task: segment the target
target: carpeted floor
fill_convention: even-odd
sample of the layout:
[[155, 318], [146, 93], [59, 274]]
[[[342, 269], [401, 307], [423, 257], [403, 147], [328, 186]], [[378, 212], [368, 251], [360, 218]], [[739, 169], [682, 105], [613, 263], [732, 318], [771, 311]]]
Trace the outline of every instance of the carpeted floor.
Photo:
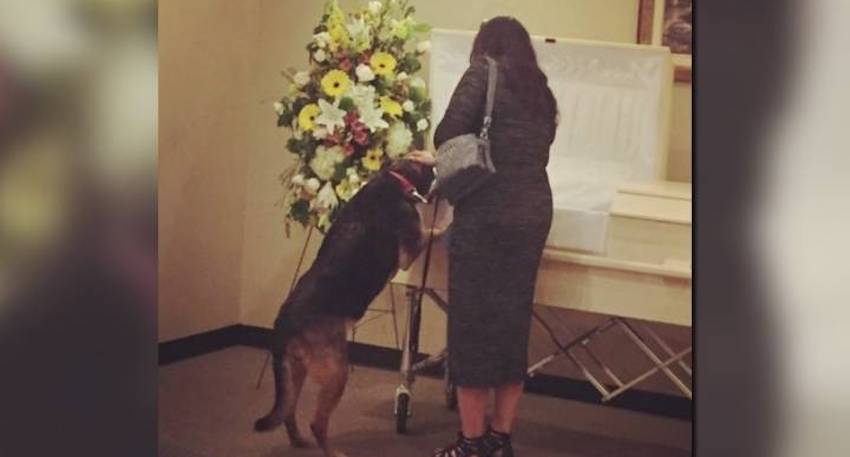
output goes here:
[[[266, 353], [250, 347], [233, 347], [161, 367], [159, 377], [159, 456], [164, 457], [204, 457], [271, 456], [318, 457], [323, 454], [315, 447], [304, 450], [290, 448], [283, 429], [263, 434], [253, 433], [253, 421], [267, 412], [272, 400], [271, 372], [267, 372], [261, 388], [256, 390], [256, 381]], [[513, 438], [518, 457], [639, 457], [690, 456], [692, 422], [650, 415], [593, 404], [576, 402], [535, 395], [525, 395]], [[458, 427], [457, 414], [444, 408], [441, 380], [419, 377], [415, 386], [408, 435], [399, 435], [394, 432], [393, 396], [400, 379], [396, 372], [356, 367], [350, 378], [346, 393], [332, 419], [330, 434], [333, 443], [349, 457], [430, 457], [432, 449], [453, 440]], [[307, 382], [299, 408], [300, 427], [307, 436], [317, 388]]]

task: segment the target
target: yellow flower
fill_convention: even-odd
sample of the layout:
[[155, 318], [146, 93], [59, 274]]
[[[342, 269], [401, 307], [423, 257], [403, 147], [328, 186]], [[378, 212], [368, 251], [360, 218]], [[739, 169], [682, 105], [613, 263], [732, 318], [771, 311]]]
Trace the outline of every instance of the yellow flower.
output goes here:
[[340, 7], [337, 0], [334, 0], [327, 5], [326, 12], [328, 16], [327, 21], [330, 24], [336, 24], [344, 22], [345, 18], [345, 14]]
[[403, 110], [402, 105], [388, 96], [382, 96], [380, 99], [380, 103], [381, 107], [385, 113], [389, 114], [394, 117], [402, 115]]
[[318, 105], [311, 103], [303, 107], [299, 113], [298, 118], [298, 123], [301, 128], [306, 131], [312, 130], [314, 127], [314, 123], [315, 119], [320, 113], [320, 109]]
[[388, 75], [393, 74], [397, 63], [396, 59], [391, 54], [384, 52], [377, 52], [370, 57], [370, 65], [372, 68], [374, 73], [378, 75]]
[[329, 44], [332, 51], [335, 51], [341, 47], [347, 47], [350, 41], [348, 33], [345, 27], [341, 24], [335, 24], [328, 30], [331, 40]]
[[360, 189], [356, 186], [346, 178], [341, 181], [340, 183], [335, 186], [335, 190], [340, 199], [344, 201], [349, 201], [356, 193]]
[[362, 163], [365, 168], [372, 171], [376, 171], [380, 169], [383, 155], [383, 150], [376, 148], [368, 151], [366, 155], [362, 160]]
[[345, 14], [339, 6], [338, 2], [335, 0], [328, 4], [326, 10], [327, 18], [326, 23], [328, 34], [330, 38], [328, 45], [333, 52], [337, 51], [340, 46], [347, 46], [349, 42], [349, 35], [344, 25], [345, 21]]
[[331, 96], [336, 97], [341, 95], [347, 91], [350, 86], [351, 82], [347, 74], [340, 70], [331, 70], [321, 79], [321, 85], [325, 93]]

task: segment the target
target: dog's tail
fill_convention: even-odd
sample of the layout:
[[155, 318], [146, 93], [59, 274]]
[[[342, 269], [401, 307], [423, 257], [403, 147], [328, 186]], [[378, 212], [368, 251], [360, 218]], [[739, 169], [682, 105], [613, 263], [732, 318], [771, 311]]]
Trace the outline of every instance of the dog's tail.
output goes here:
[[261, 432], [273, 430], [282, 424], [285, 418], [286, 389], [289, 375], [286, 359], [286, 347], [288, 343], [290, 334], [288, 322], [290, 320], [284, 315], [280, 315], [276, 321], [271, 340], [271, 349], [274, 379], [274, 402], [271, 411], [265, 416], [257, 420], [254, 425], [255, 431]]

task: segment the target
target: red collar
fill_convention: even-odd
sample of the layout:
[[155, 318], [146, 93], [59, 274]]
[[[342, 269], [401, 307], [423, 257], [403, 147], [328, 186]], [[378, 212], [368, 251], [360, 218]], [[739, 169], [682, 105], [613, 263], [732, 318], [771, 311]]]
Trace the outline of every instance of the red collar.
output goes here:
[[427, 199], [421, 195], [413, 184], [404, 176], [394, 171], [388, 171], [399, 183], [406, 194], [411, 196], [415, 199], [422, 203], [427, 203]]

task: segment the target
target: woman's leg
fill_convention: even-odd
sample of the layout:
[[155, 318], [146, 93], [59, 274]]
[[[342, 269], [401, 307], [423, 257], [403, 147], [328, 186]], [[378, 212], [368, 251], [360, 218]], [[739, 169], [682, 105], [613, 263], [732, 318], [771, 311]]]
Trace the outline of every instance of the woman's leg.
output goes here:
[[485, 415], [488, 398], [491, 389], [487, 388], [463, 387], [457, 387], [459, 409], [461, 421], [461, 430], [464, 436], [468, 438], [477, 438], [483, 435], [485, 431]]
[[523, 392], [523, 382], [500, 386], [495, 389], [495, 411], [491, 426], [498, 432], [509, 434], [511, 432], [512, 426], [517, 414], [518, 404]]

